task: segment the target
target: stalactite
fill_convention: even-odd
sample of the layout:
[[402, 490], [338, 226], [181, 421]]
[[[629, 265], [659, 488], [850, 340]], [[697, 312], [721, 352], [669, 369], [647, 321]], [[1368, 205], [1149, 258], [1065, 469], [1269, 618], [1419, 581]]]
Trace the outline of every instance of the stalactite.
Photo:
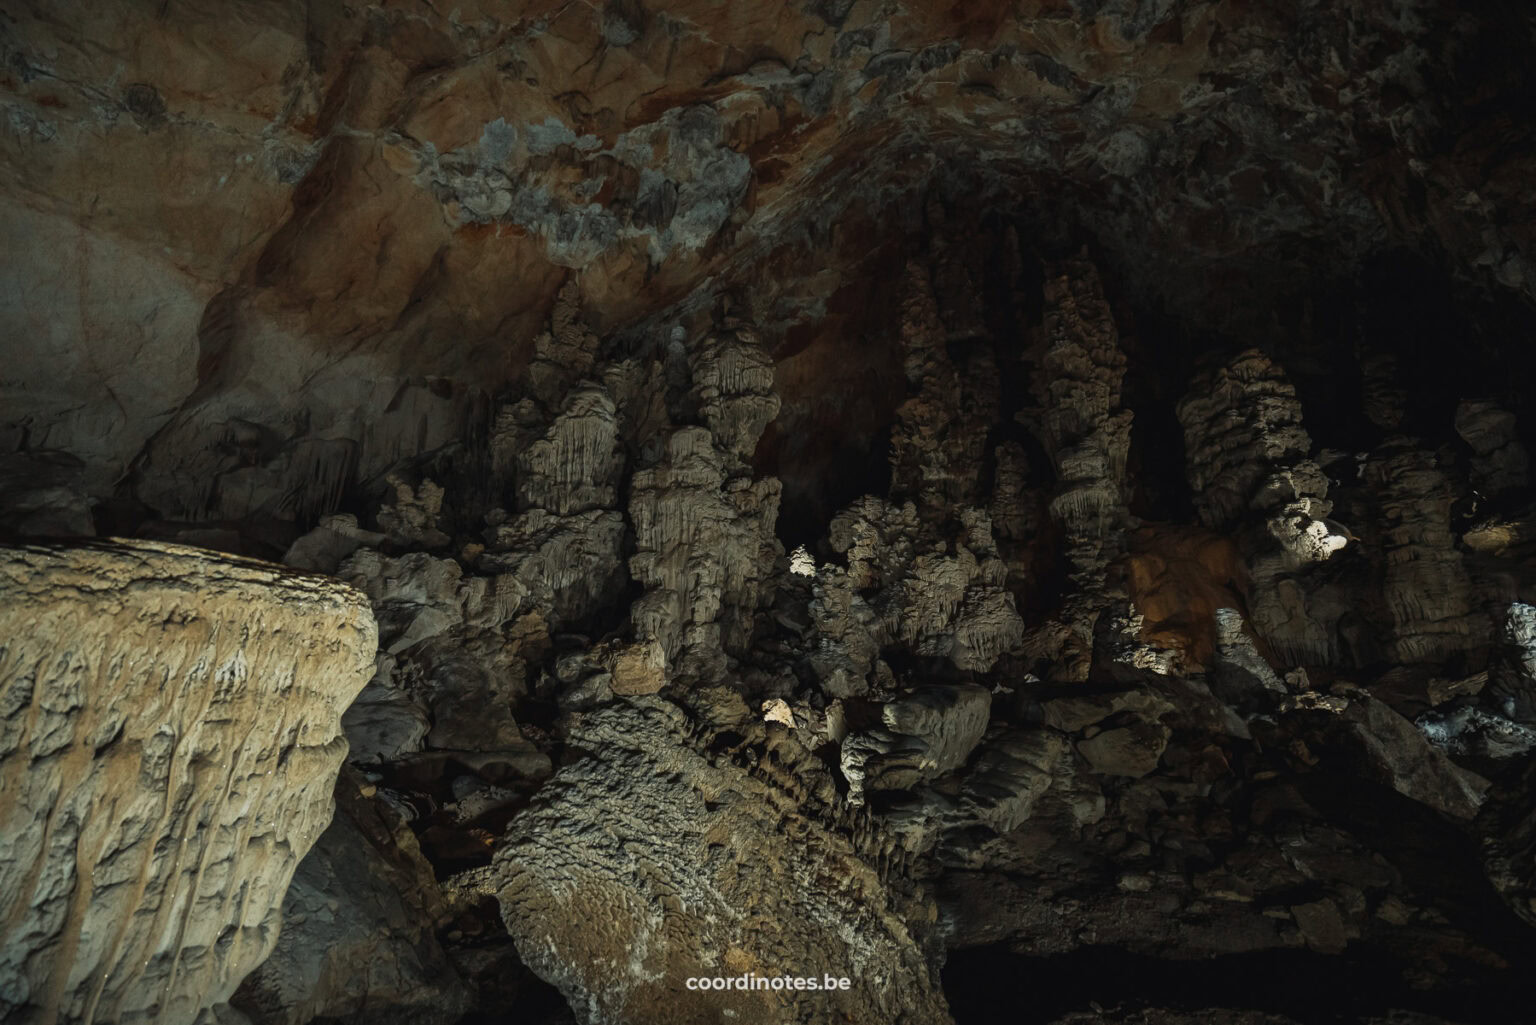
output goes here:
[[291, 460], [288, 475], [288, 497], [285, 504], [290, 504], [295, 519], [305, 527], [312, 526], [321, 517], [334, 511], [340, 506], [343, 494], [355, 471], [357, 452], [357, 445], [348, 438], [334, 441], [306, 441], [297, 446]]

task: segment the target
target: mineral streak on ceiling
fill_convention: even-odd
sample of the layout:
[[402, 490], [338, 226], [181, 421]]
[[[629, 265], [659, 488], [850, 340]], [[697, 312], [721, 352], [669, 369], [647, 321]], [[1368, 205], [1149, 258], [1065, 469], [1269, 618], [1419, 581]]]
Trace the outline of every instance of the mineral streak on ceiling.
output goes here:
[[97, 499], [124, 483], [134, 498], [171, 519], [237, 515], [242, 502], [197, 493], [230, 465], [263, 463], [277, 449], [307, 446], [322, 478], [372, 478], [398, 457], [453, 435], [477, 393], [515, 377], [562, 281], [577, 274], [593, 328], [661, 345], [726, 286], [751, 284], [752, 315], [772, 340], [854, 335], [891, 296], [858, 281], [892, 237], [922, 231], [920, 190], [940, 184], [970, 207], [1003, 206], [1041, 223], [1086, 227], [1119, 277], [1205, 322], [1254, 328], [1256, 308], [1390, 243], [1430, 252], [1464, 278], [1527, 298], [1533, 293], [1529, 84], [1519, 77], [1532, 17], [1514, 4], [1157, 2], [1062, 0], [948, 5], [837, 0], [802, 3], [309, 3], [205, 4], [111, 1], [12, 4], [0, 19], [3, 179], [0, 325], [7, 340], [3, 420], [5, 448], [69, 452], [84, 464], [66, 483]]

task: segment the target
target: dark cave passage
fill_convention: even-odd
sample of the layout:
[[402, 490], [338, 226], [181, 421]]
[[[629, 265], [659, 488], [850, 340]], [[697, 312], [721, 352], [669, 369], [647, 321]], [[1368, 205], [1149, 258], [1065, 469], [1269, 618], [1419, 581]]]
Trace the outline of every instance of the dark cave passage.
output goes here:
[[1156, 1009], [1195, 1014], [1221, 1009], [1282, 1015], [1305, 1025], [1347, 1025], [1385, 1018], [1390, 1011], [1407, 1011], [1472, 1025], [1509, 1025], [1528, 1020], [1536, 986], [1529, 978], [1492, 972], [1475, 965], [1458, 966], [1464, 982], [1452, 990], [1427, 992], [1403, 975], [1402, 963], [1381, 955], [1330, 955], [1290, 950], [1234, 954], [1195, 961], [1129, 953], [1119, 949], [1086, 947], [1068, 954], [1026, 957], [1001, 946], [952, 951], [943, 973], [945, 991], [957, 1025], [1046, 1025], [1072, 1013], [1107, 1009], [1128, 1019], [1137, 1011]]

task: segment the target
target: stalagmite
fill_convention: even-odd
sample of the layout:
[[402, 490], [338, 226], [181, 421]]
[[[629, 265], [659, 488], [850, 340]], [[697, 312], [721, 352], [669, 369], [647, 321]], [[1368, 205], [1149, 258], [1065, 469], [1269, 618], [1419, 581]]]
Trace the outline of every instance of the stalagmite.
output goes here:
[[1444, 475], [1437, 467], [1435, 457], [1406, 439], [1393, 439], [1375, 452], [1365, 468], [1366, 478], [1379, 488], [1383, 546], [1382, 596], [1389, 618], [1393, 659], [1403, 663], [1439, 661], [1457, 651], [1482, 643], [1490, 626], [1472, 607], [1471, 584], [1450, 528], [1451, 491]]
[[1127, 515], [1124, 477], [1133, 413], [1120, 404], [1126, 361], [1099, 277], [1093, 265], [1081, 257], [1049, 270], [1046, 285], [1046, 348], [1032, 388], [1037, 402], [1039, 436], [1055, 466], [1058, 480], [1048, 510], [1064, 531], [1072, 590], [1057, 618], [1034, 631], [1029, 644], [1036, 656], [1050, 660], [1053, 677], [1081, 682], [1087, 677], [1096, 622], [1105, 605], [1117, 596], [1106, 587], [1105, 568], [1118, 556]]
[[1529, 4], [1062, 0], [1001, 3], [389, 2], [46, 0], [0, 11], [0, 866], [0, 1025], [927, 1025], [1026, 1020], [1042, 1025], [1443, 1025], [1529, 1021], [1536, 890], [1536, 513], [1528, 455], [1536, 440], [1536, 164]]
[[[948, 1021], [936, 974], [923, 960], [919, 940], [902, 921], [923, 922], [925, 901], [903, 897], [883, 881], [868, 838], [850, 838], [772, 787], [769, 773], [744, 772], [726, 757], [706, 753], [687, 739], [687, 720], [676, 707], [653, 698], [627, 701], [582, 716], [572, 740], [595, 755], [568, 764], [546, 788], [534, 809], [517, 821], [492, 866], [502, 915], [526, 962], [565, 994], [582, 1025], [667, 1023], [749, 1013], [809, 1024], [845, 1016], [855, 1020]], [[780, 1018], [774, 993], [701, 991], [683, 984], [689, 977], [822, 971], [882, 979], [882, 985], [802, 995], [793, 1011]], [[773, 836], [794, 836], [794, 843], [773, 843]], [[834, 880], [837, 885], [804, 885], [812, 880]]]
[[1331, 524], [1327, 477], [1310, 457], [1312, 442], [1302, 424], [1301, 405], [1283, 371], [1261, 352], [1249, 349], [1196, 380], [1177, 408], [1186, 441], [1186, 466], [1198, 513], [1205, 525], [1237, 533], [1247, 556], [1254, 604], [1250, 611], [1254, 629], [1288, 665], [1329, 663], [1338, 658], [1337, 621], [1347, 608], [1347, 600], [1327, 590], [1309, 569], [1343, 549], [1349, 540]]

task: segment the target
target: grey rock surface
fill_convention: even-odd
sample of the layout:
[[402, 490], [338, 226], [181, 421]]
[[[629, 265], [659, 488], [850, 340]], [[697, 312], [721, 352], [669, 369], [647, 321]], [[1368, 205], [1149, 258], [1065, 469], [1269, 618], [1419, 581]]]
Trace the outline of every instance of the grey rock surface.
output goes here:
[[282, 929], [272, 954], [242, 983], [231, 1004], [257, 1025], [302, 1025], [317, 1018], [339, 1023], [391, 1022], [400, 1025], [450, 1025], [471, 1008], [473, 999], [437, 940], [436, 933], [448, 917], [444, 898], [410, 830], [385, 806], [362, 796], [359, 777], [345, 773], [338, 785], [338, 813], [296, 869], [282, 905]]

